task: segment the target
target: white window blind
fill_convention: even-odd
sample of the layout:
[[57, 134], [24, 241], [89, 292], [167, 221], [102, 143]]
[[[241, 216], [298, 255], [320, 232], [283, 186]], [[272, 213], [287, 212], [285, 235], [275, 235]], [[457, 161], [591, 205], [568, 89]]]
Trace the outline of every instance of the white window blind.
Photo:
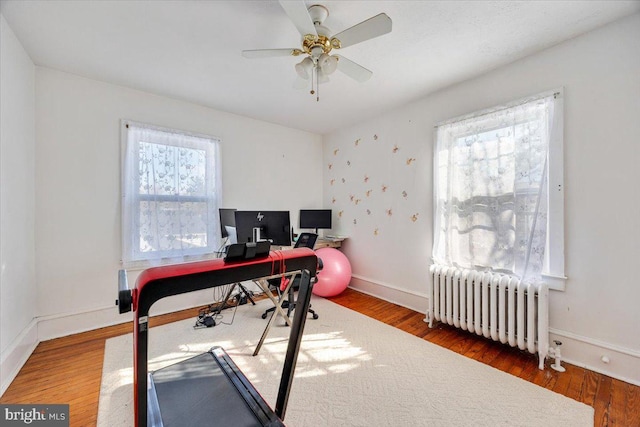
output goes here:
[[564, 278], [564, 226], [562, 167], [562, 91], [554, 91], [515, 102], [509, 105], [475, 113], [437, 125], [434, 161], [434, 241], [433, 256], [436, 263], [464, 268], [493, 271], [514, 274], [531, 281], [547, 280], [551, 287], [562, 288], [564, 284], [551, 278]]
[[128, 121], [122, 121], [123, 147], [122, 172], [122, 262], [125, 267], [143, 267], [182, 261], [189, 258], [205, 256], [214, 253], [220, 239], [218, 211], [221, 194], [219, 139]]

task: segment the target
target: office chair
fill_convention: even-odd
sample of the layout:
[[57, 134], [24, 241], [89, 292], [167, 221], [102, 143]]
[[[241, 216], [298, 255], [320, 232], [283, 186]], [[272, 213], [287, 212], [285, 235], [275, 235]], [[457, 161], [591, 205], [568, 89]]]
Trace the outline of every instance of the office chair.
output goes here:
[[[299, 288], [300, 275], [296, 275], [293, 279], [293, 283], [289, 290], [288, 299], [282, 302], [282, 308], [287, 310], [288, 316], [294, 310], [296, 304], [293, 300], [293, 290]], [[296, 248], [306, 247], [312, 249], [314, 248], [318, 235], [313, 233], [301, 233], [298, 238], [294, 246]], [[268, 280], [270, 289], [276, 289], [280, 297], [281, 278], [277, 278]], [[261, 317], [266, 320], [268, 313], [275, 311], [275, 307], [271, 307], [264, 312]], [[307, 311], [312, 314], [313, 319], [318, 319], [318, 314], [310, 307]], [[322, 262], [319, 260], [320, 266]], [[315, 276], [312, 280], [316, 280]]]

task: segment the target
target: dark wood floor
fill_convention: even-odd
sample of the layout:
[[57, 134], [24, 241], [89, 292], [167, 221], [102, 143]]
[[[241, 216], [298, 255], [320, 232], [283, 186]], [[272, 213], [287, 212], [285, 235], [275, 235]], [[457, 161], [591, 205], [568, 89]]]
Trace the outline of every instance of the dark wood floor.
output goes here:
[[[501, 370], [594, 407], [595, 411], [595, 426], [640, 426], [640, 388], [598, 373], [567, 364], [565, 373], [559, 373], [551, 369], [539, 370], [535, 356], [442, 324], [431, 330], [423, 320], [424, 315], [347, 288], [344, 293], [330, 300], [434, 343]], [[131, 332], [131, 322], [40, 343], [9, 388], [0, 399], [0, 403], [70, 403], [70, 426], [92, 426], [96, 424], [105, 340], [109, 338]], [[198, 310], [192, 309], [152, 318], [151, 326], [168, 323], [196, 316]]]

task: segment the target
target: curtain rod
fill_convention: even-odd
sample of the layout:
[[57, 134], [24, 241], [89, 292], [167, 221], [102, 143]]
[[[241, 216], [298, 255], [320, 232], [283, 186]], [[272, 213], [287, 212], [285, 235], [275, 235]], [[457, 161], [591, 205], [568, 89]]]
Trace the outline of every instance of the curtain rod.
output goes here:
[[181, 135], [189, 137], [212, 140], [220, 142], [221, 140], [219, 137], [205, 134], [186, 131], [185, 130], [169, 128], [153, 124], [149, 124], [135, 121], [128, 119], [121, 119], [121, 121], [128, 130], [130, 124], [134, 127], [142, 129], [146, 129]]
[[492, 107], [474, 112], [459, 116], [436, 123], [433, 128], [435, 128], [454, 123], [491, 114], [521, 105], [547, 97], [552, 96], [556, 99], [562, 96], [563, 92], [563, 87], [555, 90], [547, 91], [534, 95], [519, 99], [518, 100], [501, 105]]

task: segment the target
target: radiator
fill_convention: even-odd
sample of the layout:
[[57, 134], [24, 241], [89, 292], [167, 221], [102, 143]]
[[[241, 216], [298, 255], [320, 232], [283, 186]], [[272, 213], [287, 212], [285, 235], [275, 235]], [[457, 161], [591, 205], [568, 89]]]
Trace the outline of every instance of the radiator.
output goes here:
[[430, 272], [429, 306], [426, 319], [432, 328], [434, 320], [439, 321], [529, 352], [533, 354], [537, 353], [539, 358], [539, 369], [543, 369], [545, 359], [549, 354], [548, 299], [549, 293], [547, 285], [534, 285], [526, 283], [515, 277], [498, 273], [482, 272], [437, 265], [431, 265]]

